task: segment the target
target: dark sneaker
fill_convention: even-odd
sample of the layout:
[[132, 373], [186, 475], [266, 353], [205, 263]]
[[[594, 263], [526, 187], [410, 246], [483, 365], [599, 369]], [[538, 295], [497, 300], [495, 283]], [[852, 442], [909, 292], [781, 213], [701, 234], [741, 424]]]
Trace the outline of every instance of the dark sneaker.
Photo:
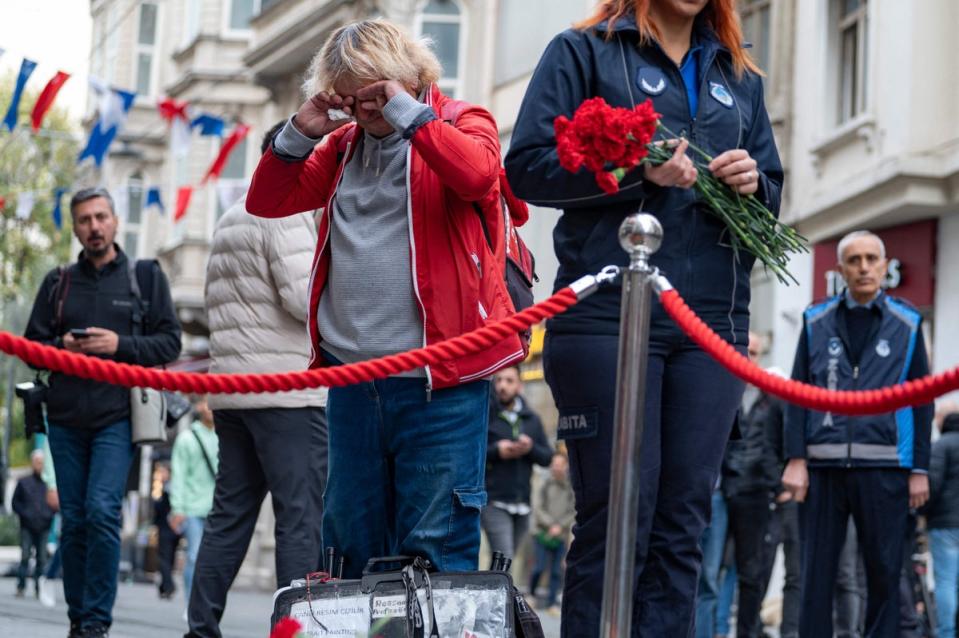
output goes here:
[[81, 634], [82, 638], [109, 638], [109, 627], [105, 625], [96, 624], [94, 625], [86, 626]]
[[83, 630], [81, 628], [80, 623], [76, 622], [71, 622], [70, 629], [69, 633], [67, 638], [83, 638], [84, 636]]

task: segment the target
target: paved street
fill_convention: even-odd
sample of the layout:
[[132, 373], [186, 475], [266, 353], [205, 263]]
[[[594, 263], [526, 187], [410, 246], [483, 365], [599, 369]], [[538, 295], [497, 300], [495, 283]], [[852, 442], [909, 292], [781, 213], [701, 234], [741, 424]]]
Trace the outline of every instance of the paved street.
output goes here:
[[[182, 618], [184, 602], [180, 591], [172, 601], [162, 601], [158, 599], [155, 587], [143, 584], [121, 584], [119, 588], [111, 638], [173, 638], [183, 635], [186, 625]], [[12, 638], [64, 638], [68, 630], [65, 605], [62, 600], [62, 590], [58, 591], [57, 607], [53, 609], [43, 608], [36, 599], [29, 597], [19, 599], [14, 597], [15, 579], [0, 579], [0, 636]], [[271, 596], [267, 592], [235, 591], [230, 594], [222, 627], [224, 638], [266, 638], [272, 606]], [[543, 623], [547, 638], [559, 637], [559, 619], [543, 613]]]
[[[180, 593], [171, 601], [159, 600], [155, 586], [143, 584], [120, 584], [110, 638], [162, 638], [183, 636], [187, 625], [182, 617], [185, 603]], [[62, 599], [62, 588], [58, 592], [58, 601], [55, 609], [44, 609], [34, 597], [14, 598], [15, 579], [1, 579], [0, 584], [0, 636], [12, 638], [64, 638], [68, 630], [66, 607]], [[272, 607], [271, 597], [268, 593], [237, 591], [230, 594], [222, 627], [225, 638], [266, 638], [269, 628], [269, 620]]]

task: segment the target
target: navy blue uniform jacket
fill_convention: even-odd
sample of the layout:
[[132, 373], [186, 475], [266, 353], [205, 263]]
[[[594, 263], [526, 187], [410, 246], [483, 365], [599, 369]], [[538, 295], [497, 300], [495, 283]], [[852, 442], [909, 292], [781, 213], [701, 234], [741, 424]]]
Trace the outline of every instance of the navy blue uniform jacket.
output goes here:
[[[921, 328], [921, 315], [908, 302], [882, 293], [874, 302], [876, 311], [861, 355], [856, 359], [844, 316], [847, 311], [843, 294], [810, 307], [804, 312], [804, 324], [797, 349], [792, 376], [796, 380], [835, 390], [861, 390], [881, 388], [928, 375], [928, 360]], [[929, 466], [931, 425], [934, 407], [928, 404], [878, 415], [852, 417], [808, 410], [794, 405], [787, 406], [785, 417], [785, 454], [787, 458], [807, 458], [810, 467], [899, 467], [925, 472]]]
[[[532, 78], [519, 114], [505, 163], [508, 179], [516, 195], [534, 204], [565, 211], [554, 231], [554, 247], [560, 265], [554, 288], [562, 288], [583, 275], [595, 273], [608, 264], [627, 265], [627, 257], [617, 241], [617, 229], [624, 217], [640, 208], [656, 215], [664, 227], [664, 243], [652, 260], [703, 319], [729, 341], [746, 344], [748, 327], [749, 277], [754, 259], [742, 251], [737, 259], [729, 245], [724, 224], [714, 217], [691, 189], [665, 188], [643, 181], [639, 170], [630, 171], [616, 196], [604, 195], [586, 168], [573, 176], [559, 165], [552, 121], [561, 114], [570, 117], [583, 100], [600, 95], [612, 106], [629, 107], [651, 98], [665, 125], [713, 156], [730, 149], [745, 148], [757, 162], [761, 180], [758, 196], [777, 216], [779, 211], [783, 173], [764, 103], [762, 79], [748, 71], [738, 79], [728, 52], [705, 25], [697, 25], [695, 40], [701, 44], [698, 113], [691, 114], [680, 69], [655, 43], [640, 47], [636, 24], [631, 16], [615, 21], [611, 39], [606, 39], [608, 23], [586, 31], [568, 30], [555, 37], [546, 50]], [[620, 289], [606, 288], [550, 322], [549, 330], [568, 333], [619, 334]], [[652, 334], [674, 334], [676, 329], [657, 303], [652, 314]]]

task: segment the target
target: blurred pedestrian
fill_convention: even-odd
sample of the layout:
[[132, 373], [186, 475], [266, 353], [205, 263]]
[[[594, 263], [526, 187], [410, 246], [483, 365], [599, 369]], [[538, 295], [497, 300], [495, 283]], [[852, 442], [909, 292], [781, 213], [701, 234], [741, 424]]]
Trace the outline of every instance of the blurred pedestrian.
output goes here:
[[169, 523], [173, 531], [184, 536], [187, 544], [187, 553], [183, 571], [184, 594], [186, 601], [190, 600], [194, 571], [201, 544], [205, 522], [213, 506], [215, 485], [219, 456], [219, 440], [214, 430], [214, 418], [205, 395], [194, 400], [193, 411], [194, 420], [188, 430], [180, 433], [174, 443], [171, 460], [170, 509]]
[[18, 569], [16, 595], [22, 597], [25, 591], [31, 554], [34, 558], [34, 593], [38, 599], [40, 595], [40, 578], [43, 573], [47, 557], [47, 539], [54, 516], [54, 512], [47, 501], [47, 488], [42, 477], [45, 456], [43, 450], [35, 449], [31, 454], [31, 474], [19, 480], [15, 489], [12, 500], [12, 510], [19, 516], [21, 558]]
[[490, 543], [491, 551], [498, 551], [508, 558], [513, 558], [528, 533], [531, 508], [530, 502], [532, 469], [534, 465], [549, 466], [554, 451], [547, 439], [540, 419], [525, 402], [521, 394], [523, 387], [519, 366], [511, 366], [496, 373], [493, 379], [493, 398], [489, 417], [486, 475], [487, 506], [483, 509], [481, 521]]
[[56, 602], [56, 596], [54, 584], [50, 581], [62, 578], [62, 569], [61, 552], [59, 539], [61, 523], [61, 517], [59, 513], [59, 500], [56, 485], [56, 477], [53, 459], [50, 453], [48, 437], [42, 434], [38, 434], [42, 439], [42, 449], [44, 453], [44, 463], [42, 478], [47, 488], [46, 499], [49, 506], [55, 513], [51, 528], [50, 538], [55, 545], [55, 549], [44, 571], [39, 580], [39, 598], [42, 606], [49, 608], [55, 607]]
[[[721, 577], [728, 530], [728, 514], [725, 500], [721, 488], [721, 475], [711, 497], [711, 514], [709, 523], [703, 532], [700, 543], [703, 553], [695, 614], [695, 638], [713, 638], [720, 634], [718, 623], [721, 610], [717, 607], [721, 590]], [[728, 617], [728, 608], [725, 613]]]
[[[803, 575], [800, 637], [819, 638], [833, 634], [833, 597], [840, 554], [846, 539], [848, 518], [853, 518], [866, 573], [867, 596], [865, 636], [895, 636], [900, 628], [900, 580], [909, 509], [919, 507], [927, 500], [932, 405], [922, 405], [884, 414], [853, 417], [789, 405], [786, 410], [785, 445], [788, 461], [782, 481], [804, 507]], [[883, 240], [868, 231], [855, 231], [842, 238], [837, 246], [838, 265], [847, 287], [840, 295], [806, 309], [793, 369], [794, 379], [832, 390], [863, 390], [889, 386], [926, 375], [929, 371], [920, 313], [905, 301], [887, 295], [881, 288], [888, 267]]]
[[[729, 534], [733, 541], [739, 594], [738, 598], [736, 632], [739, 638], [760, 638], [762, 630], [760, 612], [766, 588], [767, 562], [775, 550], [769, 536], [770, 522], [775, 500], [782, 492], [780, 463], [774, 445], [774, 435], [783, 428], [783, 411], [780, 402], [753, 386], [746, 386], [739, 423], [741, 437], [728, 443], [722, 469], [722, 489], [727, 507]], [[762, 337], [750, 331], [747, 349], [749, 358], [757, 364], [762, 352]]]
[[959, 407], [950, 406], [950, 410], [937, 413], [936, 422], [941, 434], [932, 449], [929, 474], [931, 495], [926, 514], [935, 583], [935, 595], [938, 638], [956, 638], [957, 591], [959, 587]]
[[[51, 376], [46, 400], [49, 443], [56, 466], [58, 494], [63, 524], [61, 539], [65, 594], [71, 626], [69, 635], [90, 638], [108, 635], [117, 588], [120, 554], [121, 505], [128, 472], [134, 455], [130, 418], [130, 390], [124, 387], [54, 372]], [[171, 363], [181, 351], [181, 332], [166, 277], [155, 260], [131, 260], [115, 242], [119, 224], [112, 197], [106, 189], [90, 188], [77, 191], [70, 200], [73, 232], [83, 248], [75, 263], [48, 272], [36, 297], [25, 334], [27, 338], [68, 351], [148, 367]]]
[[180, 533], [171, 526], [170, 521], [171, 506], [170, 501], [170, 482], [171, 474], [169, 465], [165, 462], [157, 465], [154, 490], [158, 490], [152, 496], [153, 523], [157, 530], [157, 543], [158, 567], [161, 578], [158, 588], [160, 599], [172, 599], [176, 589], [173, 577], [173, 572], [176, 553], [181, 537]]
[[[197, 423], [178, 437], [173, 470], [175, 520], [184, 524], [191, 552], [199, 545], [188, 600], [189, 637], [220, 637], [219, 624], [230, 588], [246, 554], [265, 495], [270, 492], [275, 518], [275, 563], [277, 588], [320, 568], [321, 550], [322, 497], [327, 475], [326, 389], [319, 388], [292, 392], [210, 396], [205, 404], [197, 404]], [[311, 212], [269, 221], [246, 213], [246, 199], [241, 199], [222, 215], [215, 228], [206, 274], [205, 299], [210, 331], [211, 373], [277, 373], [306, 369], [310, 357], [307, 339], [308, 294], [316, 232]], [[264, 136], [260, 150], [266, 153], [280, 123]]]
[[[782, 544], [784, 576], [782, 595], [782, 608], [780, 628], [780, 638], [798, 638], [801, 595], [801, 549], [799, 515], [799, 504], [795, 501], [791, 492], [783, 486], [780, 479], [777, 483], [778, 489], [774, 504], [774, 511], [770, 520], [769, 539], [769, 551], [767, 555], [764, 580], [768, 586], [774, 566], [778, 546]], [[780, 418], [769, 421], [767, 433], [776, 462], [776, 476], [780, 478], [787, 462], [784, 455], [784, 413], [781, 409], [779, 414]], [[766, 371], [785, 378], [786, 374], [781, 369], [773, 367]]]
[[[278, 218], [306, 210], [324, 208], [308, 306], [313, 367], [352, 363], [434, 344], [508, 316], [513, 311], [504, 280], [504, 253], [498, 248], [504, 229], [499, 187], [500, 161], [499, 134], [491, 114], [478, 106], [450, 100], [439, 90], [440, 63], [428, 46], [384, 19], [348, 23], [333, 32], [315, 58], [308, 83], [309, 98], [281, 130], [256, 169], [246, 207], [252, 214]], [[370, 557], [401, 554], [423, 556], [439, 570], [466, 570], [478, 567], [481, 509], [487, 500], [483, 478], [491, 374], [525, 356], [518, 335], [509, 335], [477, 353], [384, 379], [330, 389], [330, 472], [325, 498], [324, 542], [345, 557], [343, 577], [358, 578]]]
[[533, 508], [535, 525], [534, 534], [534, 554], [535, 562], [530, 577], [529, 595], [535, 598], [537, 586], [543, 573], [549, 571], [548, 592], [543, 605], [550, 614], [559, 615], [557, 600], [562, 582], [562, 570], [569, 534], [575, 518], [575, 498], [570, 484], [568, 459], [563, 452], [555, 452], [550, 463], [549, 474], [536, 493], [537, 497], [533, 499]]

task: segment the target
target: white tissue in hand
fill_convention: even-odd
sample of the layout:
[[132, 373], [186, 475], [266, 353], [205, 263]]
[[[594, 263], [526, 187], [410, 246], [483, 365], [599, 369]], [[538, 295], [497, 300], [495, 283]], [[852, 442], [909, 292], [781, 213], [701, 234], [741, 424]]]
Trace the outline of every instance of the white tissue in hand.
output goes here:
[[327, 113], [328, 117], [331, 121], [338, 121], [351, 118], [350, 116], [341, 109], [328, 109]]

